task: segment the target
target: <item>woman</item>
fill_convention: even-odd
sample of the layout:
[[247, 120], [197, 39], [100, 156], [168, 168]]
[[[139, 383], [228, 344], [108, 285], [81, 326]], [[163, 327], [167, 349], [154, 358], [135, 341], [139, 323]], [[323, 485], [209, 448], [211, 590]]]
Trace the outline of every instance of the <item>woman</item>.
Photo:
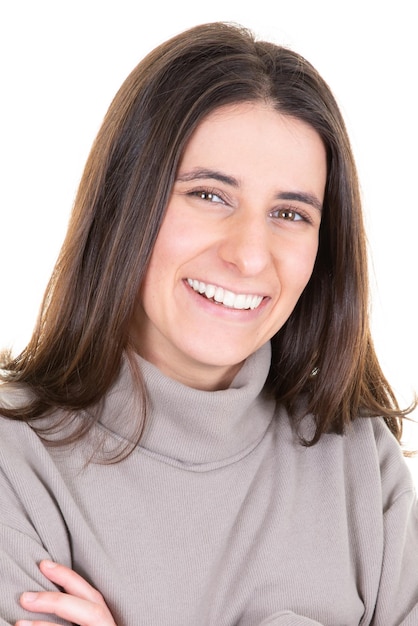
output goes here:
[[132, 72], [114, 99], [89, 157], [64, 245], [46, 293], [37, 328], [22, 355], [4, 358], [1, 433], [2, 592], [0, 602], [2, 623], [134, 625], [138, 624], [213, 625], [409, 625], [418, 623], [417, 527], [414, 489], [400, 449], [402, 413], [376, 359], [369, 331], [365, 240], [356, 172], [344, 124], [331, 92], [312, 66], [297, 54], [270, 43], [258, 42], [242, 28], [219, 23], [194, 27], [157, 48]]

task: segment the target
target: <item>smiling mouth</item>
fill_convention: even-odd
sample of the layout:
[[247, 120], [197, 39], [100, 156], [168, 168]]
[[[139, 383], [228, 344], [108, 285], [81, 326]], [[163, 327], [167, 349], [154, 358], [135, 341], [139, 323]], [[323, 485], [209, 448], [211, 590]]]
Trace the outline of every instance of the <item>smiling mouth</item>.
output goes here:
[[238, 294], [218, 286], [193, 279], [188, 278], [187, 282], [192, 289], [196, 292], [210, 300], [229, 308], [243, 310], [253, 310], [258, 308], [263, 300], [263, 296], [248, 294]]

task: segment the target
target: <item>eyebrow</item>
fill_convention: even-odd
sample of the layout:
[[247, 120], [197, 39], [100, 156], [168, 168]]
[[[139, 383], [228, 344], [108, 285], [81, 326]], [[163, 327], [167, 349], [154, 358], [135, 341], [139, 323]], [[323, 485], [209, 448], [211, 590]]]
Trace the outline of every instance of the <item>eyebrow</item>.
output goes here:
[[178, 176], [177, 180], [181, 182], [188, 182], [193, 180], [206, 179], [210, 178], [211, 179], [217, 180], [233, 187], [239, 188], [239, 183], [237, 179], [231, 176], [222, 173], [216, 170], [209, 169], [203, 168], [195, 168], [190, 171]]
[[[177, 177], [177, 181], [182, 182], [188, 182], [203, 179], [213, 179], [238, 189], [240, 183], [236, 178], [213, 169], [201, 168], [195, 168], [190, 171], [182, 174]], [[310, 205], [321, 212], [323, 207], [322, 203], [317, 196], [308, 192], [290, 191], [284, 191], [277, 194], [275, 199], [282, 200], [296, 201]]]
[[313, 194], [306, 192], [280, 192], [276, 197], [277, 199], [295, 201], [301, 202], [310, 205], [314, 208], [321, 212], [322, 212], [323, 206], [319, 199]]

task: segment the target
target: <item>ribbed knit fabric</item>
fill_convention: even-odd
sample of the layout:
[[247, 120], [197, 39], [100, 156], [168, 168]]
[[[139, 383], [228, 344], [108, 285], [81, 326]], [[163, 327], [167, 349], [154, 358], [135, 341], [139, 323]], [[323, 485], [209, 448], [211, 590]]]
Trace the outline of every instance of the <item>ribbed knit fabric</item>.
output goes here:
[[[149, 397], [149, 416], [141, 443], [126, 460], [110, 465], [87, 463], [92, 451], [89, 442], [69, 448], [47, 448], [27, 425], [0, 418], [0, 624], [9, 624], [31, 615], [20, 609], [17, 600], [22, 591], [52, 588], [35, 566], [43, 558], [51, 558], [74, 568], [102, 592], [118, 626], [414, 626], [418, 624], [418, 519], [412, 480], [396, 441], [380, 419], [357, 419], [346, 436], [326, 435], [313, 448], [302, 447], [294, 435], [288, 415], [262, 392], [271, 357], [268, 345], [249, 358], [227, 391], [207, 392], [193, 390], [163, 376], [157, 368], [139, 358]], [[126, 361], [119, 380], [107, 396], [101, 421], [94, 429], [93, 438], [112, 446], [130, 435], [138, 411], [131, 374]], [[18, 402], [17, 395], [5, 388], [0, 403]]]

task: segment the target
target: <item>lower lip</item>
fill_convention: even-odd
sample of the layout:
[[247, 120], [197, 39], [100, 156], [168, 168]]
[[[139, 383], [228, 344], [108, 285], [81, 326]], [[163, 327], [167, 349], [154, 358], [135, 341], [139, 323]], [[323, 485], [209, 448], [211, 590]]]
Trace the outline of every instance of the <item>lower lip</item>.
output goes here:
[[231, 319], [232, 317], [235, 321], [242, 320], [248, 321], [257, 317], [263, 311], [267, 304], [269, 298], [265, 297], [257, 308], [253, 309], [237, 309], [230, 307], [228, 307], [211, 299], [209, 299], [195, 291], [188, 283], [185, 279], [183, 283], [188, 293], [193, 299], [196, 304], [203, 310], [213, 315]]

